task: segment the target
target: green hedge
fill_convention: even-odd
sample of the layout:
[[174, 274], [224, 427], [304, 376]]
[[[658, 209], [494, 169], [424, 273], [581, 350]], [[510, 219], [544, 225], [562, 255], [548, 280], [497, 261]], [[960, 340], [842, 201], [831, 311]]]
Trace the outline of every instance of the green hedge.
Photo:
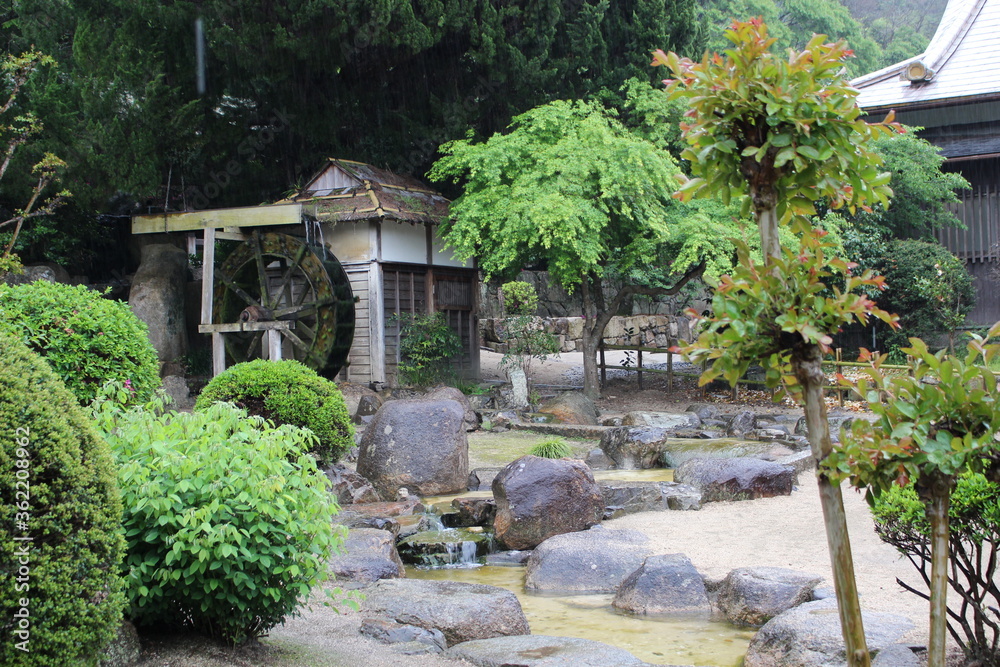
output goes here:
[[313, 452], [322, 466], [336, 461], [354, 445], [354, 431], [346, 405], [339, 390], [333, 382], [319, 376], [315, 371], [296, 361], [290, 360], [274, 361], [256, 360], [234, 365], [211, 380], [196, 401], [196, 409], [202, 410], [216, 402], [230, 402], [254, 415], [260, 416], [278, 425], [287, 424], [310, 429], [319, 440]]
[[[113, 638], [120, 624], [124, 602], [120, 572], [124, 544], [121, 532], [122, 508], [109, 446], [98, 436], [77, 401], [41, 357], [33, 353], [9, 334], [0, 333], [0, 582], [0, 664], [45, 667], [95, 665], [99, 651]], [[17, 649], [25, 640], [28, 653]], [[27, 536], [31, 541], [14, 541]]]
[[128, 382], [138, 402], [149, 400], [160, 385], [159, 368], [156, 352], [149, 340], [147, 326], [136, 317], [127, 304], [102, 297], [99, 293], [85, 287], [39, 281], [29, 284], [14, 286], [0, 285], [0, 326], [17, 334], [28, 347], [42, 355], [81, 404], [88, 404], [107, 381]]

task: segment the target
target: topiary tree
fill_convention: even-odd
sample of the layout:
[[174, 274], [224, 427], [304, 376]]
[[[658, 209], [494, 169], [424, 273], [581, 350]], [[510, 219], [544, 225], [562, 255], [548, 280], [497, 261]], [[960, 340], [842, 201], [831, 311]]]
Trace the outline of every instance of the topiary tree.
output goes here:
[[[1000, 562], [1000, 486], [978, 473], [966, 473], [959, 476], [950, 497], [948, 512], [949, 522], [948, 542], [949, 552], [948, 585], [960, 601], [957, 609], [947, 608], [949, 633], [964, 652], [967, 663], [994, 667], [1000, 663], [1000, 589], [997, 585]], [[926, 507], [914, 484], [903, 487], [893, 486], [874, 500], [873, 511], [876, 532], [882, 540], [898, 549], [916, 568], [924, 585], [930, 590], [932, 564], [931, 527]], [[928, 593], [898, 579], [902, 587], [926, 600], [932, 599]]]
[[195, 410], [204, 410], [216, 402], [230, 402], [252, 415], [259, 416], [278, 425], [287, 424], [310, 429], [317, 437], [313, 454], [321, 465], [335, 462], [354, 445], [354, 430], [342, 394], [333, 382], [322, 377], [301, 363], [293, 360], [270, 361], [266, 360], [255, 360], [234, 365], [212, 379], [199, 396], [195, 405]]
[[113, 638], [121, 622], [124, 599], [120, 571], [124, 543], [121, 532], [122, 508], [109, 447], [95, 432], [77, 401], [43, 360], [10, 335], [0, 331], [0, 578], [4, 583], [0, 597], [0, 664], [45, 667], [95, 665], [99, 651]]
[[120, 466], [118, 475], [125, 507], [124, 525], [127, 542], [128, 598], [137, 625], [186, 628], [233, 643], [256, 638], [298, 611], [314, 586], [327, 578], [326, 562], [343, 540], [330, 521], [338, 509], [327, 479], [308, 452], [317, 446], [315, 434], [291, 425], [274, 426], [231, 405], [216, 403], [194, 413], [162, 413], [162, 404], [122, 409], [120, 402], [128, 393], [120, 388], [92, 404], [93, 417], [111, 445]]
[[[880, 368], [886, 357], [863, 352], [862, 358], [870, 362], [866, 377], [859, 379], [855, 390], [867, 400], [878, 421], [856, 420], [839, 445], [822, 464], [834, 480], [849, 478], [853, 485], [866, 489], [871, 500], [896, 485], [904, 486], [910, 484], [922, 503], [929, 527], [930, 559], [930, 636], [928, 660], [930, 667], [946, 666], [947, 587], [949, 554], [949, 502], [959, 475], [966, 471], [984, 471], [994, 480], [1000, 480], [1000, 453], [994, 435], [1000, 431], [1000, 387], [988, 366], [1000, 353], [1000, 344], [987, 344], [983, 338], [974, 335], [963, 358], [943, 350], [933, 355], [921, 339], [911, 338], [911, 347], [903, 350], [915, 359], [911, 375], [886, 375]], [[1000, 322], [989, 331], [989, 337], [1000, 335]]]
[[85, 287], [38, 281], [30, 284], [14, 286], [0, 285], [0, 324], [15, 332], [29, 348], [41, 354], [81, 404], [86, 404], [95, 398], [101, 386], [110, 380], [128, 383], [135, 401], [148, 401], [160, 385], [159, 368], [156, 353], [149, 340], [147, 326], [135, 316], [126, 303], [102, 297], [100, 293]]
[[[881, 280], [870, 275], [852, 276], [849, 263], [834, 258], [823, 230], [814, 229], [805, 216], [815, 215], [817, 201], [834, 208], [865, 206], [867, 201], [887, 204], [889, 173], [879, 173], [879, 158], [867, 144], [873, 137], [893, 131], [889, 124], [866, 124], [855, 101], [857, 93], [844, 78], [844, 59], [852, 54], [844, 42], [827, 43], [825, 35], [815, 35], [803, 49], [778, 56], [769, 52], [774, 43], [760, 19], [735, 23], [724, 35], [734, 46], [723, 55], [707, 53], [700, 63], [658, 50], [652, 64], [668, 66], [675, 78], [665, 82], [671, 98], [686, 98], [690, 105], [681, 128], [689, 146], [681, 156], [689, 160], [694, 178], [685, 179], [676, 196], [686, 200], [695, 197], [743, 198], [745, 212], [756, 217], [764, 262], [753, 262], [746, 248], [741, 249], [739, 267], [717, 287], [713, 302], [714, 314], [707, 329], [686, 352], [695, 361], [713, 361], [701, 380], [702, 384], [721, 376], [733, 383], [757, 360], [765, 364], [769, 386], [783, 385], [803, 404], [810, 445], [817, 463], [828, 456], [832, 448], [823, 393], [826, 381], [821, 363], [835, 333], [842, 325], [874, 315], [892, 321], [865, 296], [851, 292], [862, 285], [880, 286]], [[818, 477], [848, 664], [869, 665], [840, 488], [825, 475]], [[790, 225], [799, 238], [798, 249], [781, 248], [779, 225]], [[832, 278], [845, 281], [846, 291], [835, 289], [826, 297]]]
[[530, 283], [523, 281], [511, 281], [502, 284], [500, 289], [506, 314], [510, 316], [517, 315], [533, 316], [538, 306], [538, 296], [536, 290]]
[[535, 316], [538, 302], [537, 292], [531, 284], [523, 281], [511, 281], [501, 285], [504, 307], [507, 314], [501, 325], [501, 335], [508, 348], [501, 361], [501, 367], [507, 370], [520, 369], [524, 373], [526, 382], [530, 385], [531, 362], [534, 358], [544, 362], [548, 355], [559, 353], [558, 341], [554, 335], [546, 331], [542, 319]]

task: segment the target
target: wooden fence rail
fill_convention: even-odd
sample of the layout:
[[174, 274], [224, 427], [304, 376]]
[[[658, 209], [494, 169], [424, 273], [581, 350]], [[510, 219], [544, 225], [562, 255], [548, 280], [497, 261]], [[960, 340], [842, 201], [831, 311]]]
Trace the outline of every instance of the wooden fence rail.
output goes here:
[[[675, 377], [690, 378], [699, 378], [701, 373], [674, 371], [673, 354], [669, 353], [667, 348], [652, 347], [637, 345], [610, 345], [602, 344], [599, 348], [599, 359], [600, 379], [602, 388], [607, 384], [606, 370], [623, 370], [637, 373], [639, 390], [643, 390], [643, 375], [648, 373], [667, 374], [668, 391], [672, 391]], [[867, 368], [870, 364], [862, 362], [843, 361], [842, 350], [838, 348], [832, 358], [824, 361], [824, 370], [832, 370], [841, 375], [846, 368]], [[606, 364], [605, 351], [612, 351], [636, 352], [636, 365], [610, 365]], [[643, 367], [643, 353], [667, 354], [667, 368], [663, 369]], [[908, 357], [907, 364], [881, 364], [880, 369], [904, 371], [912, 374], [914, 366], [912, 359]], [[765, 386], [765, 381], [740, 378], [732, 390], [733, 401], [738, 398], [739, 385], [748, 385]], [[845, 395], [850, 393], [851, 389], [837, 386], [828, 386], [824, 390], [836, 392], [841, 406], [845, 405]], [[1000, 377], [1000, 372], [993, 372], [996, 376]]]

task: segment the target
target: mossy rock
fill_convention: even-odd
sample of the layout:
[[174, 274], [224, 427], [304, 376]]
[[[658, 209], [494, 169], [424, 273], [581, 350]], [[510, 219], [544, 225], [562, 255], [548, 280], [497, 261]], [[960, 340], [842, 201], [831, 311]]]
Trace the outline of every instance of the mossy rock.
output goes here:
[[10, 335], [0, 332], [0, 572], [5, 583], [0, 594], [0, 664], [45, 667], [96, 665], [100, 650], [113, 639], [121, 622], [124, 599], [120, 569], [123, 561], [122, 508], [109, 447], [97, 434], [76, 400], [45, 361]]

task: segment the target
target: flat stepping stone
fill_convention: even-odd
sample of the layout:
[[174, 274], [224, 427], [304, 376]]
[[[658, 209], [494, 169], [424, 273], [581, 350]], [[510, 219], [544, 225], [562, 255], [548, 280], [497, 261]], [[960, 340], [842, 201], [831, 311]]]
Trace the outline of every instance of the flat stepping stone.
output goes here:
[[362, 610], [366, 617], [381, 617], [428, 630], [439, 630], [444, 636], [449, 646], [475, 639], [484, 639], [500, 636], [529, 634], [530, 630], [520, 604], [513, 592], [494, 586], [448, 581], [385, 579], [366, 590]]
[[[744, 663], [745, 667], [825, 667], [847, 664], [846, 653], [835, 599], [829, 599], [802, 604], [773, 618], [759, 630], [750, 644]], [[907, 618], [894, 614], [878, 612], [862, 612], [867, 645], [874, 661], [878, 662], [879, 653], [897, 644], [904, 635], [913, 628], [913, 623]]]
[[480, 667], [639, 667], [647, 664], [625, 650], [592, 640], [540, 635], [523, 636], [476, 640], [462, 643], [449, 649], [444, 655], [450, 658], [463, 659]]

